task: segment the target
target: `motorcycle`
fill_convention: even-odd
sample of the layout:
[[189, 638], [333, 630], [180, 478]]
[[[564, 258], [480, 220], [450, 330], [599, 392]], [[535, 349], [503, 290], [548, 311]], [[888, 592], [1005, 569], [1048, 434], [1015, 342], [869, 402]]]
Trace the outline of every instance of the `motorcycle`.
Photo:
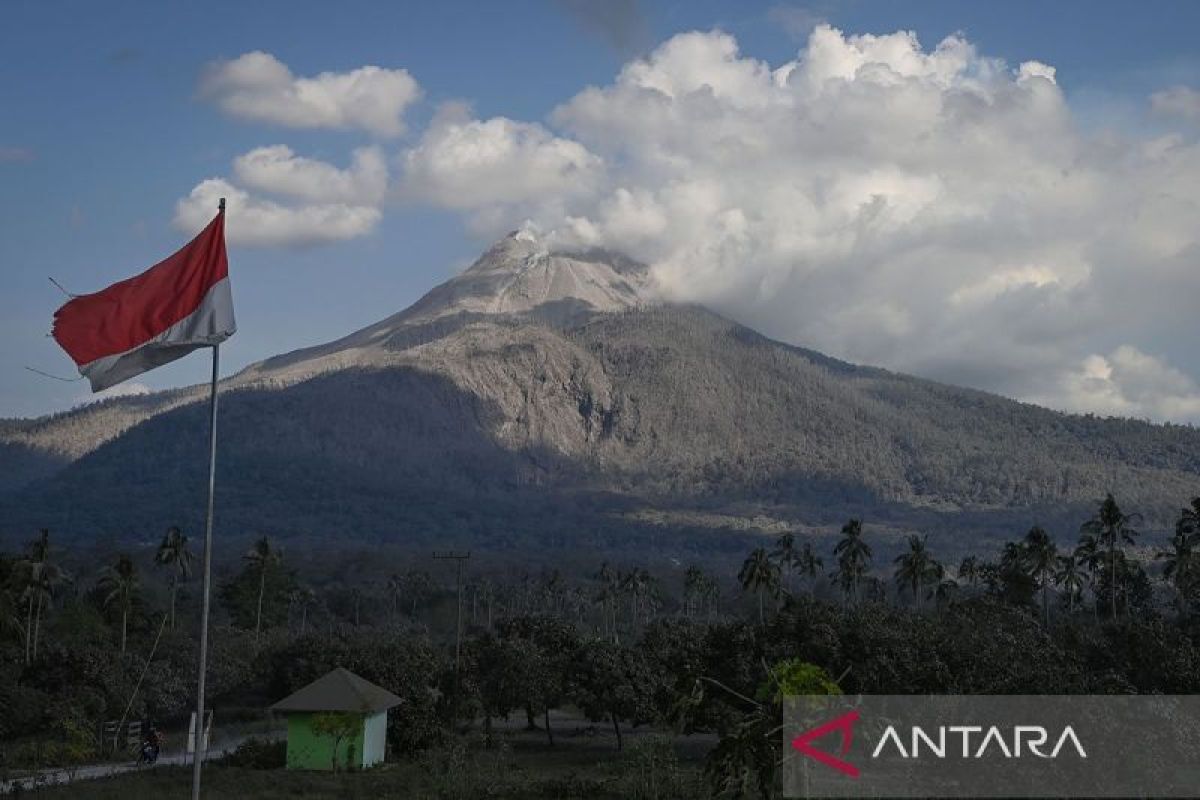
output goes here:
[[160, 744], [156, 741], [150, 738], [143, 740], [140, 749], [137, 765], [155, 765], [160, 752]]

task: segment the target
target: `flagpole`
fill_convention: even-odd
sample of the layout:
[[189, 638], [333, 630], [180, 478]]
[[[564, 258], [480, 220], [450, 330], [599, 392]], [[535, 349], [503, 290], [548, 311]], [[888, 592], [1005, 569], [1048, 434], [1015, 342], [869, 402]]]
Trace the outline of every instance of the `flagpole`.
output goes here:
[[[197, 699], [195, 720], [192, 785], [192, 800], [200, 800], [202, 766], [206, 753], [206, 743], [203, 738], [205, 710], [206, 666], [210, 598], [216, 456], [219, 362], [219, 344], [213, 344], [212, 349], [212, 371], [210, 389], [210, 418], [208, 492], [203, 561], [201, 627], [198, 663]], [[225, 214], [225, 198], [219, 198], [219, 214]]]

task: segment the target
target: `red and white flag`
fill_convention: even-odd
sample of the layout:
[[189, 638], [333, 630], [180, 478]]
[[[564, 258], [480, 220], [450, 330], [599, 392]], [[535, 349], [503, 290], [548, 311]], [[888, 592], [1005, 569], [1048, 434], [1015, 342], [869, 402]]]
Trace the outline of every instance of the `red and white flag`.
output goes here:
[[75, 297], [55, 312], [53, 335], [97, 392], [182, 357], [198, 347], [216, 345], [236, 332], [224, 237], [224, 214], [223, 210], [198, 236], [173, 255], [135, 277], [117, 283], [97, 293]]

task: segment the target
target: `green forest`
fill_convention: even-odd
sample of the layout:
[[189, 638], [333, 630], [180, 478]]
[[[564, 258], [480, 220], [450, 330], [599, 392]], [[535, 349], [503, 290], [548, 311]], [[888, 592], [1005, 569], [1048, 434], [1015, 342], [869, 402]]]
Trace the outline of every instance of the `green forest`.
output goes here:
[[[817, 693], [924, 694], [1197, 693], [1200, 685], [1200, 496], [1183, 504], [1166, 547], [1146, 547], [1139, 517], [1111, 495], [1098, 502], [1068, 544], [1035, 525], [992, 552], [945, 563], [925, 536], [911, 535], [895, 556], [881, 557], [870, 520], [849, 519], [831, 541], [787, 533], [759, 541], [732, 570], [684, 564], [669, 573], [630, 562], [521, 574], [489, 566], [487, 553], [469, 559], [460, 585], [452, 568], [429, 557], [397, 563], [386, 581], [320, 581], [334, 570], [299, 569], [303, 559], [261, 536], [216, 583], [208, 681], [218, 726], [238, 725], [255, 734], [211, 769], [282, 772], [282, 743], [271, 740], [267, 706], [339, 665], [397, 694], [403, 701], [388, 718], [388, 764], [360, 777], [377, 797], [398, 791], [387, 777], [424, 769], [423, 796], [477, 797], [475, 781], [490, 782], [489, 796], [774, 797], [779, 792], [777, 726], [782, 696]], [[0, 781], [33, 776], [41, 769], [133, 759], [127, 750], [100, 741], [105, 721], [152, 720], [166, 731], [182, 731], [195, 699], [197, 542], [171, 526], [146, 561], [127, 552], [84, 560], [43, 530], [23, 549], [0, 557]], [[582, 735], [592, 741], [588, 766], [540, 772]], [[526, 768], [499, 771], [516, 731], [524, 737]], [[187, 785], [181, 769], [161, 768], [162, 780]]]

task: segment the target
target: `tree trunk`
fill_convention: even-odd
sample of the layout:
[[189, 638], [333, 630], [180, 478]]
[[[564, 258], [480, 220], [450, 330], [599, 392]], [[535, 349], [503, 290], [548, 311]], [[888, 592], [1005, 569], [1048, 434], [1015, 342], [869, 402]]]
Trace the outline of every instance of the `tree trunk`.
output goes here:
[[1043, 591], [1043, 603], [1044, 627], [1048, 628], [1049, 624], [1048, 597], [1048, 583], [1047, 583], [1045, 571], [1044, 570], [1042, 575]]
[[1115, 620], [1117, 616], [1116, 576], [1116, 565], [1115, 554], [1116, 550], [1115, 535], [1113, 544], [1110, 548], [1110, 583], [1111, 613], [1112, 619]]
[[260, 589], [258, 595], [256, 617], [255, 639], [256, 645], [259, 639], [261, 628], [261, 617], [263, 596], [265, 591], [265, 576], [266, 572], [265, 568], [260, 571]]
[[122, 619], [122, 626], [120, 652], [120, 656], [122, 661], [126, 651], [127, 635], [127, 623], [129, 607], [127, 603], [123, 606]]
[[527, 725], [526, 729], [531, 731], [537, 729], [532, 708], [526, 704], [525, 709], [527, 720]]
[[37, 600], [37, 604], [34, 622], [34, 628], [32, 648], [32, 656], [35, 661], [38, 653], [41, 614], [43, 605], [43, 596], [39, 593]]
[[611, 717], [615, 734], [617, 738], [618, 750], [623, 750], [623, 740], [617, 716], [613, 711]]
[[24, 661], [27, 666], [31, 661], [31, 652], [33, 621], [33, 614], [34, 596], [30, 595], [27, 601], [27, 623], [25, 627], [25, 656]]
[[178, 584], [178, 577], [173, 578], [170, 597], [170, 624], [172, 631], [175, 629], [175, 620], [176, 596]]
[[549, 744], [552, 748], [554, 745], [554, 739], [549, 717], [549, 709], [548, 706], [544, 709], [544, 720], [545, 730], [548, 737]]
[[306, 604], [302, 606], [301, 636], [305, 636], [306, 624], [307, 606]]

